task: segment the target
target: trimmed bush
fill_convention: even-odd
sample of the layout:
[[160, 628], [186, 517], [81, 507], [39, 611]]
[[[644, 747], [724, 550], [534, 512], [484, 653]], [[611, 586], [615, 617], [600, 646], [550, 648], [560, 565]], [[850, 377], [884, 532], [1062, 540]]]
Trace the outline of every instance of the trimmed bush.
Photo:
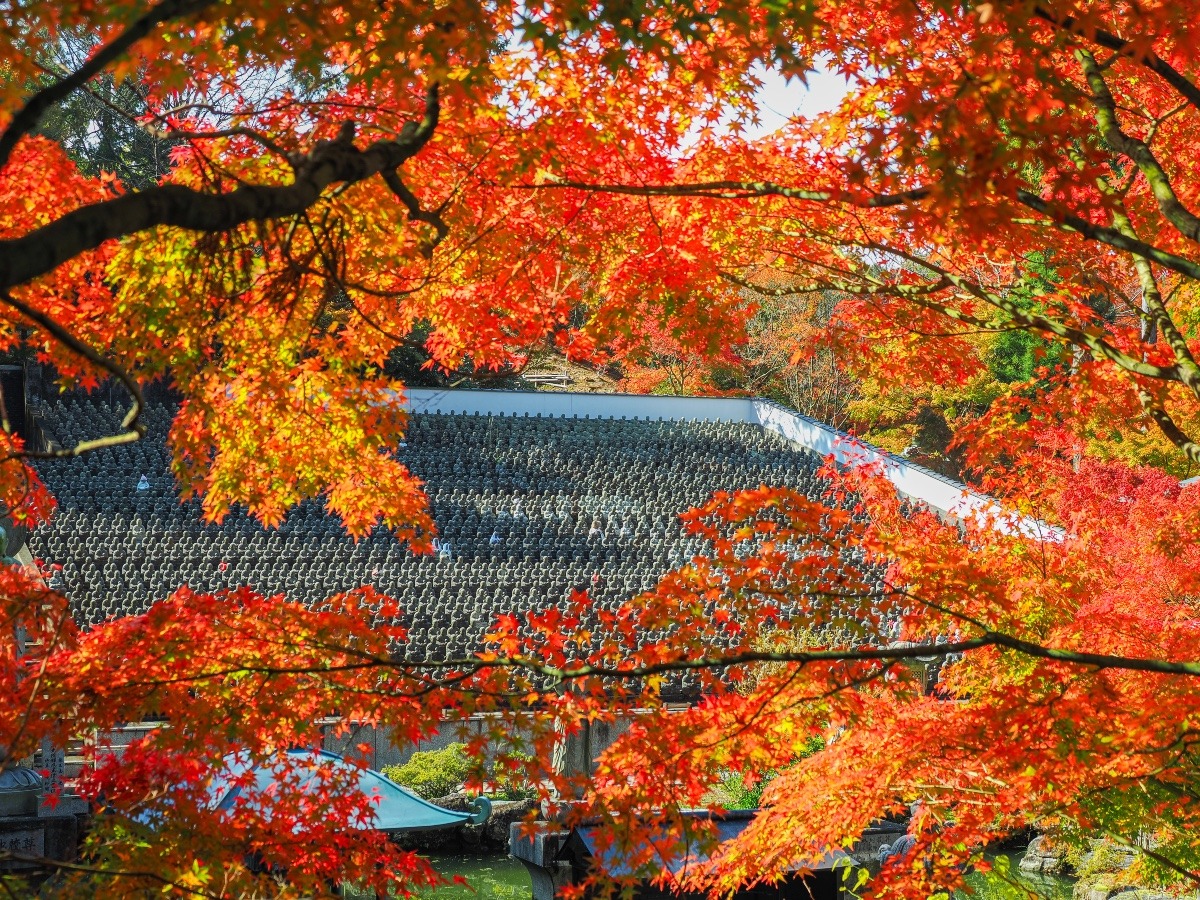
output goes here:
[[383, 767], [382, 773], [391, 780], [413, 791], [425, 799], [433, 799], [446, 796], [458, 790], [468, 775], [470, 767], [463, 743], [453, 743], [440, 750], [415, 752], [404, 765]]
[[533, 756], [518, 752], [507, 754], [512, 766], [501, 767], [499, 761], [493, 771], [493, 796], [498, 799], [512, 801], [534, 799], [538, 794], [536, 786], [530, 782], [528, 775], [529, 766], [521, 767], [522, 763], [533, 764]]
[[[706, 794], [703, 801], [706, 805], [722, 807], [729, 810], [752, 809], [760, 808], [765, 789], [781, 772], [777, 769], [769, 769], [751, 778], [737, 772], [730, 772]], [[801, 759], [807, 758], [824, 749], [826, 744], [820, 735], [809, 735], [796, 758]]]

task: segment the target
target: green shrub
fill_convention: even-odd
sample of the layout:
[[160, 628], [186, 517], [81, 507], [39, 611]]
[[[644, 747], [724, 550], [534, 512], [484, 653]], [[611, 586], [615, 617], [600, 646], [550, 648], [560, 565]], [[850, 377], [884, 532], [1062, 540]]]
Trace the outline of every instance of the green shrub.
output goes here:
[[[709, 805], [716, 805], [730, 810], [760, 808], [766, 787], [781, 773], [781, 769], [769, 769], [759, 774], [753, 785], [748, 784], [743, 773], [729, 772], [706, 796], [703, 801]], [[805, 759], [825, 749], [825, 740], [819, 735], [810, 735], [807, 739], [797, 755], [797, 759]]]
[[415, 752], [404, 765], [383, 767], [382, 773], [391, 780], [410, 789], [425, 799], [435, 799], [452, 793], [458, 789], [469, 774], [470, 766], [465, 750], [465, 744], [453, 743], [440, 750]]
[[752, 786], [748, 786], [744, 777], [741, 773], [732, 773], [722, 780], [712, 793], [713, 797], [722, 806], [728, 809], [755, 809], [760, 807], [764, 790], [777, 773], [773, 770], [763, 774], [762, 778]]
[[532, 799], [537, 796], [537, 789], [535, 785], [531, 784], [526, 774], [529, 770], [529, 766], [522, 766], [521, 763], [533, 763], [533, 756], [518, 752], [512, 752], [506, 756], [515, 766], [512, 771], [505, 771], [498, 767], [493, 773], [493, 786], [492, 797], [503, 800], [521, 800]]
[[1099, 839], [1090, 841], [1090, 850], [1074, 859], [1072, 854], [1067, 857], [1079, 877], [1083, 879], [1102, 874], [1116, 874], [1129, 867], [1132, 855], [1129, 851], [1106, 839]]

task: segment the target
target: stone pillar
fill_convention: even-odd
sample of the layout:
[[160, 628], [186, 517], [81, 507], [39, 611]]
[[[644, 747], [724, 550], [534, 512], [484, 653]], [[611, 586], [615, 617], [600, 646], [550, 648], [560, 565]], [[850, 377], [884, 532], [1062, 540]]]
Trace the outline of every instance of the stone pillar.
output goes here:
[[43, 778], [45, 793], [50, 794], [60, 794], [64, 785], [65, 775], [65, 754], [63, 750], [55, 746], [49, 738], [43, 737], [41, 744], [41, 761], [44, 772]]
[[[571, 864], [557, 859], [558, 854], [569, 833], [551, 823], [538, 823], [533, 826], [523, 823], [514, 822], [510, 825], [509, 838], [510, 855], [522, 863], [530, 875], [532, 886], [532, 900], [557, 900], [565, 887], [571, 883], [573, 875]], [[538, 829], [531, 833], [529, 827]]]

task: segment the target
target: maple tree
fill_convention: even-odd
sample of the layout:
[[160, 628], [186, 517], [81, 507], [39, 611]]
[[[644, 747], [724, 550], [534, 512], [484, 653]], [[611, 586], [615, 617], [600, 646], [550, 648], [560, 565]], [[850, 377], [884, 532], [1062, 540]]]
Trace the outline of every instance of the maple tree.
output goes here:
[[[749, 393], [774, 397], [787, 406], [844, 431], [850, 420], [850, 407], [859, 394], [861, 383], [846, 372], [831, 348], [812, 345], [813, 334], [827, 326], [840, 298], [834, 294], [823, 293], [816, 295], [764, 295], [758, 306], [758, 313], [750, 324], [748, 346], [743, 354], [748, 371], [744, 386]], [[804, 347], [806, 352], [798, 353], [798, 347]]]
[[722, 381], [728, 381], [728, 375], [740, 369], [741, 363], [734, 345], [712, 347], [693, 346], [676, 338], [671, 327], [662, 325], [651, 318], [635, 337], [630, 348], [624, 351], [619, 344], [609, 350], [624, 361], [626, 370], [621, 384], [622, 390], [637, 394], [663, 393], [673, 395], [698, 394], [711, 396], [722, 393]]
[[[727, 352], [754, 316], [746, 288], [841, 298], [827, 320], [796, 334], [789, 365], [823, 351], [889, 390], [962, 389], [989, 365], [978, 335], [1028, 334], [1033, 369], [996, 386], [984, 413], [956, 434], [965, 465], [1009, 510], [954, 524], [906, 506], [868, 470], [829, 474], [843, 504], [818, 505], [781, 487], [717, 496], [686, 519], [715, 549], [586, 629], [587, 599], [526, 617], [501, 616], [483, 655], [447, 663], [406, 659], [394, 602], [364, 586], [317, 610], [247, 591], [165, 597], [145, 615], [77, 632], [66, 599], [16, 567], [2, 572], [5, 647], [0, 738], [5, 766], [39, 744], [153, 712], [189, 728], [164, 728], [87, 773], [80, 789], [105, 802], [79, 863], [62, 866], [55, 885], [65, 893], [319, 894], [347, 872], [382, 889], [419, 887], [435, 877], [420, 859], [359, 828], [367, 801], [332, 784], [314, 796], [284, 790], [265, 808], [210, 809], [205, 788], [232, 746], [281, 765], [286, 747], [316, 743], [321, 715], [387, 725], [410, 741], [473, 712], [495, 712], [499, 770], [546, 766], [563, 731], [637, 708], [639, 723], [607, 751], [588, 785], [545, 770], [544, 796], [583, 797], [568, 815], [599, 815], [652, 875], [664, 848], [648, 836], [683, 832], [681, 815], [727, 773], [779, 770], [753, 826], [680, 885], [716, 891], [770, 879], [856, 837], [871, 820], [914, 804], [914, 845], [867, 886], [877, 896], [926, 896], [956, 887], [991, 839], [1044, 819], [1140, 844], [1164, 877], [1198, 881], [1196, 711], [1200, 706], [1197, 493], [1173, 478], [1200, 460], [1196, 131], [1200, 124], [1200, 10], [1179, 2], [847, 3], [317, 3], [121, 2], [12, 5], [0, 26], [0, 327], [5, 349], [30, 346], [70, 384], [116, 379], [132, 398], [122, 432], [56, 451], [32, 451], [8, 433], [0, 488], [13, 518], [35, 525], [53, 513], [30, 462], [139, 439], [142, 384], [166, 378], [185, 399], [171, 434], [179, 483], [216, 520], [239, 504], [270, 525], [301, 498], [318, 496], [355, 536], [381, 525], [423, 550], [433, 527], [417, 482], [389, 453], [405, 432], [386, 358], [418, 329], [436, 366], [505, 367], [547, 341], [578, 358], [653, 351], [654, 341]], [[51, 137], [50, 112], [84, 93], [170, 151], [170, 166], [156, 182], [84, 167]], [[744, 136], [764, 68], [800, 77], [817, 61], [849, 82], [840, 106], [753, 140]], [[704, 700], [685, 713], [664, 713], [661, 684], [683, 671], [698, 677]], [[950, 659], [937, 694], [927, 696], [904, 662], [932, 653]], [[40, 648], [20, 655], [8, 636], [18, 625]], [[1009, 513], [1032, 515], [1057, 531], [1013, 523]], [[88, 48], [65, 69], [63, 41]], [[789, 630], [827, 641], [797, 650]], [[135, 110], [111, 93], [135, 85]]]

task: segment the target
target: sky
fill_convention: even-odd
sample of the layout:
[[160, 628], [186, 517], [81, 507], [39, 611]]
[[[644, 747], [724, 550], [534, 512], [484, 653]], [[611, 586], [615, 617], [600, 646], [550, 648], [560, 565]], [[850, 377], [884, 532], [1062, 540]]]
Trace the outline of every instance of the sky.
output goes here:
[[807, 87], [797, 79], [785, 80], [778, 72], [770, 71], [762, 72], [763, 86], [758, 93], [760, 125], [747, 128], [745, 136], [752, 139], [770, 134], [785, 124], [789, 118], [798, 115], [810, 116], [829, 111], [834, 108], [846, 93], [846, 81], [838, 75], [820, 69], [809, 74]]

